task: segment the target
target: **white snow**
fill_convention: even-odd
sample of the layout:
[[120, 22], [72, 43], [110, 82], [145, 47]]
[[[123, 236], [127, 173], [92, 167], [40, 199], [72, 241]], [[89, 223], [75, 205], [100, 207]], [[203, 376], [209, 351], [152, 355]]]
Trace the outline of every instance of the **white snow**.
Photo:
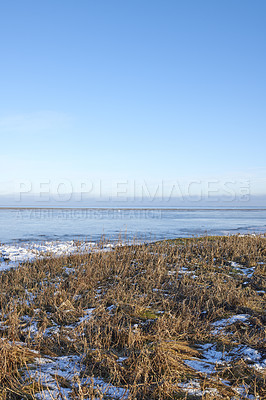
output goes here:
[[96, 308], [88, 308], [90, 309], [83, 310], [84, 314], [84, 316], [80, 318], [79, 319], [78, 325], [82, 323], [84, 323], [89, 320], [92, 316], [93, 312], [95, 309]]
[[219, 320], [215, 322], [212, 325], [217, 328], [212, 331], [213, 334], [217, 334], [221, 331], [226, 327], [235, 323], [236, 322], [243, 322], [247, 321], [250, 317], [250, 315], [246, 314], [237, 314], [239, 315], [234, 315], [231, 317], [224, 319]]
[[231, 261], [231, 266], [241, 274], [242, 274], [248, 277], [249, 278], [251, 278], [255, 270], [255, 267], [246, 268], [242, 266], [242, 265], [235, 262]]
[[[71, 355], [73, 356], [52, 357], [48, 358], [41, 357], [35, 359], [35, 364], [29, 365], [30, 368], [26, 371], [25, 376], [33, 379], [43, 385], [47, 389], [42, 392], [37, 394], [37, 399], [60, 399], [65, 398], [66, 400], [70, 400], [72, 388], [76, 387], [76, 388], [92, 384], [94, 388], [99, 390], [107, 396], [109, 396], [115, 399], [126, 399], [128, 395], [128, 391], [124, 388], [116, 387], [106, 382], [99, 378], [81, 377], [80, 373], [85, 371], [85, 367], [82, 363], [82, 357]], [[60, 381], [60, 377], [66, 380], [69, 384], [70, 388], [62, 388], [58, 383], [58, 378]], [[63, 394], [63, 398], [59, 396]]]
[[252, 366], [258, 370], [265, 370], [266, 366], [266, 360], [262, 358], [261, 354], [256, 350], [249, 347], [245, 345], [239, 345], [229, 350], [224, 349], [223, 351], [217, 350], [216, 344], [210, 343], [206, 343], [208, 344], [198, 345], [200, 351], [203, 357], [202, 359], [196, 358], [192, 360], [186, 360], [185, 363], [192, 368], [202, 373], [209, 375], [213, 373], [217, 365], [226, 364], [224, 363], [230, 364], [233, 360], [238, 359], [243, 359], [249, 362], [251, 366]]
[[[115, 246], [109, 243], [100, 247], [94, 242], [80, 242], [72, 240], [70, 241], [47, 241], [42, 243], [28, 242], [10, 245], [8, 244], [4, 244], [0, 245], [0, 271], [3, 270], [18, 266], [20, 262], [33, 261], [37, 258], [43, 258], [47, 256], [60, 256], [81, 253], [85, 253], [93, 251], [109, 251]], [[66, 272], [70, 273], [72, 271], [68, 270]]]
[[220, 399], [218, 390], [215, 388], [210, 388], [202, 390], [201, 389], [200, 384], [199, 382], [195, 380], [192, 380], [188, 382], [182, 382], [178, 383], [178, 387], [187, 392], [188, 395], [195, 396], [202, 396], [208, 394], [215, 395], [219, 397]]

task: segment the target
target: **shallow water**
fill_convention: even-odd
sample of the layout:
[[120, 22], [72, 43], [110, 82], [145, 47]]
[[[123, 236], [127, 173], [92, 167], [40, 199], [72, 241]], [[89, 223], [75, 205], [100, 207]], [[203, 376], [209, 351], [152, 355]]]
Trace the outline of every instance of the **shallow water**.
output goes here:
[[266, 233], [266, 209], [135, 209], [110, 209], [0, 209], [0, 243], [29, 242], [43, 242], [49, 240], [69, 241], [73, 239], [78, 240], [99, 241], [103, 235], [109, 240], [116, 240], [119, 236], [123, 239], [157, 240], [167, 238], [196, 236], [204, 234], [215, 235], [220, 235], [238, 233]]

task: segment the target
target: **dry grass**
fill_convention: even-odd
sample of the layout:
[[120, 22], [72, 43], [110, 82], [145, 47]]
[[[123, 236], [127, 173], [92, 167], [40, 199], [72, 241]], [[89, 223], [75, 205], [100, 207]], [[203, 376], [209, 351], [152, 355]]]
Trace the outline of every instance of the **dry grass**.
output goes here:
[[[249, 346], [265, 358], [266, 348], [265, 342], [266, 298], [266, 238], [261, 236], [232, 236], [182, 239], [139, 245], [116, 247], [109, 252], [100, 252], [56, 258], [41, 259], [2, 273], [0, 277], [1, 332], [0, 351], [0, 399], [14, 399], [33, 398], [43, 390], [43, 398], [50, 391], [51, 397], [80, 399], [107, 398], [112, 385], [125, 389], [123, 398], [134, 399], [244, 399], [249, 394], [258, 399], [266, 399], [266, 382], [265, 369], [256, 369], [251, 361], [240, 355], [216, 366], [210, 374], [191, 366], [187, 360], [203, 360], [201, 344], [215, 344], [217, 350], [222, 349], [232, 353], [237, 346]], [[58, 371], [54, 376], [58, 392], [26, 372], [39, 369], [36, 359], [56, 360], [64, 356], [80, 356], [80, 361], [75, 375], [64, 376]], [[249, 315], [247, 320], [240, 320], [214, 332], [213, 321], [240, 314]], [[197, 384], [198, 391], [187, 390], [191, 381]], [[107, 385], [101, 388], [97, 383], [100, 377]], [[238, 394], [238, 387], [245, 387], [246, 393]]]

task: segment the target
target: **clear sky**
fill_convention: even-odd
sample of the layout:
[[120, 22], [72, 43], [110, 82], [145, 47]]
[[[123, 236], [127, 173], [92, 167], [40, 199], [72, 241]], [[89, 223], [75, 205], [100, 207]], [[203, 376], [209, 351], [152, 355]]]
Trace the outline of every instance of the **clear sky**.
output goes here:
[[17, 191], [21, 182], [31, 182], [31, 192], [37, 192], [41, 182], [50, 182], [52, 191], [57, 182], [70, 182], [74, 191], [78, 191], [80, 182], [106, 182], [107, 193], [110, 183], [145, 182], [156, 187], [158, 182], [202, 182], [203, 187], [209, 180], [242, 182], [248, 180], [253, 194], [266, 194], [266, 0], [260, 0], [81, 0], [45, 0], [9, 0], [0, 2], [0, 86], [1, 184], [0, 193], [4, 195]]

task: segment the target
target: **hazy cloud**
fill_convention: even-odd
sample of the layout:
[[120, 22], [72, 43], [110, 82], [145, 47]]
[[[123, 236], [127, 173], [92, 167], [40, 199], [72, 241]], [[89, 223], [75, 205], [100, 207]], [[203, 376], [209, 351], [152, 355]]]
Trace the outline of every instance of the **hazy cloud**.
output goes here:
[[67, 127], [71, 121], [71, 117], [67, 114], [54, 111], [41, 111], [37, 112], [29, 113], [11, 114], [13, 115], [0, 116], [0, 128], [1, 132], [6, 133], [29, 133], [27, 134], [43, 131], [58, 129], [62, 129]]

